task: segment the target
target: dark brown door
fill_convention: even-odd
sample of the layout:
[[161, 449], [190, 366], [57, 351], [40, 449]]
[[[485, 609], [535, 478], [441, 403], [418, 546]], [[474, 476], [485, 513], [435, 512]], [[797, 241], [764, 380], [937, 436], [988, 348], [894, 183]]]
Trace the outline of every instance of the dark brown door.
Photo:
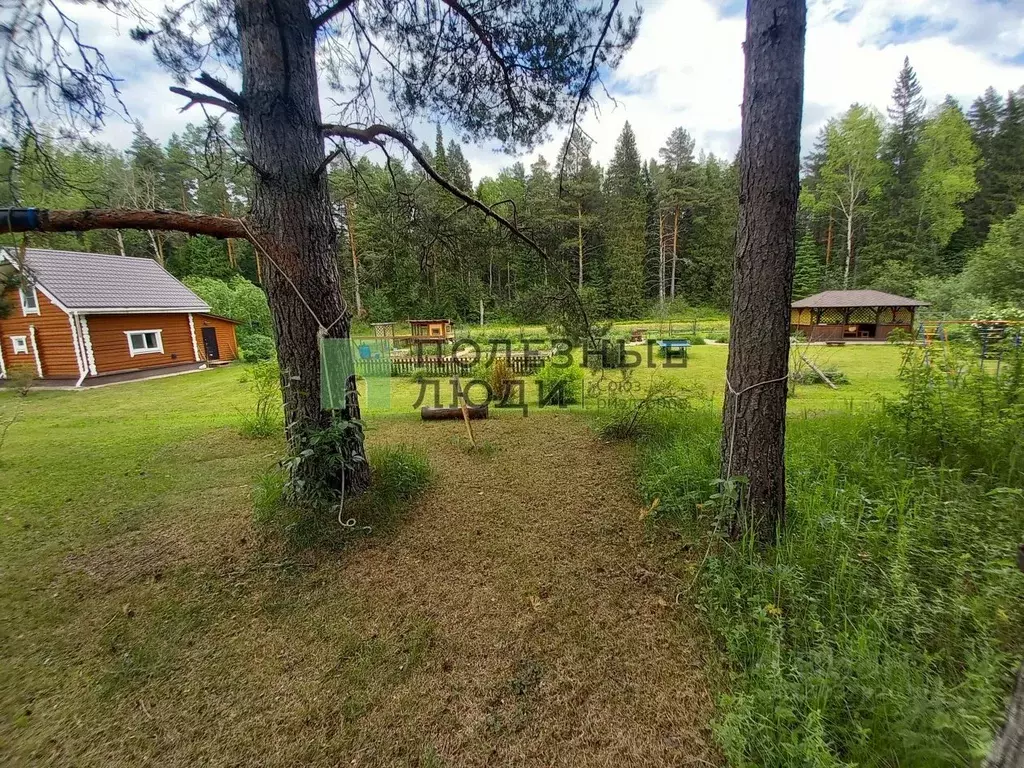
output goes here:
[[202, 338], [207, 360], [216, 360], [220, 359], [218, 343], [217, 342], [216, 329], [212, 327], [204, 327], [202, 330]]

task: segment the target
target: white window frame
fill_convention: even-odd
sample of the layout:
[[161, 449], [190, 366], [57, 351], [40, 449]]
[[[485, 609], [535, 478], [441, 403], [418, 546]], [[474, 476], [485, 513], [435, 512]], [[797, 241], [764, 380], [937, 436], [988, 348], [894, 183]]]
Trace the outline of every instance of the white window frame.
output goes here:
[[[23, 316], [34, 315], [41, 315], [40, 310], [38, 293], [34, 285], [20, 285], [19, 292]], [[26, 298], [29, 294], [27, 291], [31, 292], [33, 307], [30, 308], [26, 306]]]
[[28, 355], [30, 352], [28, 344], [28, 339], [27, 335], [12, 335], [10, 337], [14, 354], [19, 355], [23, 354]]
[[[131, 357], [144, 354], [163, 353], [164, 351], [162, 340], [162, 329], [148, 329], [144, 330], [130, 330], [124, 331], [130, 354]], [[142, 349], [136, 349], [132, 342], [132, 336], [142, 336], [143, 340], [145, 339], [145, 334], [155, 334], [157, 346], [152, 348], [147, 347]]]

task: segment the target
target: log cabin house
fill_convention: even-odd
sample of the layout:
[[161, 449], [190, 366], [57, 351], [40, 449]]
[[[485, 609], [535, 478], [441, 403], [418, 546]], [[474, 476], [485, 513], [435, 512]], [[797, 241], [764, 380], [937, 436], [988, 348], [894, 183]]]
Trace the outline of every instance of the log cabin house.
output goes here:
[[77, 386], [196, 370], [237, 358], [236, 322], [210, 313], [212, 308], [152, 259], [30, 248], [22, 251], [0, 248], [0, 275], [18, 278], [2, 292], [7, 312], [0, 319], [0, 378], [17, 368], [28, 368], [36, 378], [51, 384]]
[[800, 332], [811, 342], [869, 341], [884, 342], [894, 330], [901, 329], [913, 334], [915, 312], [918, 307], [928, 306], [926, 302], [873, 290], [836, 290], [824, 292], [793, 302], [791, 310], [791, 333]]

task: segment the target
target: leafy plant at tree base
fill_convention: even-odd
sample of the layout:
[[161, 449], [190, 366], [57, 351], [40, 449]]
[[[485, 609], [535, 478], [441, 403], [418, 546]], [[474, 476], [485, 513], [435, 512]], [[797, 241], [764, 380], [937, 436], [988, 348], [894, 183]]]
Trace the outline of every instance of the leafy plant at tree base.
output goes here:
[[253, 399], [252, 411], [243, 413], [241, 431], [244, 436], [263, 438], [282, 434], [283, 429], [282, 406], [280, 387], [280, 373], [276, 362], [269, 360], [253, 364], [245, 373], [241, 381], [248, 383]]
[[[287, 471], [288, 479], [285, 485], [285, 499], [300, 499], [313, 508], [328, 508], [342, 501], [346, 492], [346, 475], [355, 469], [345, 457], [353, 455], [349, 450], [351, 441], [360, 439], [361, 423], [336, 418], [329, 428], [313, 431], [297, 436], [299, 451], [281, 460], [280, 466]], [[352, 460], [363, 460], [356, 454]]]
[[367, 493], [356, 499], [343, 499], [328, 490], [323, 502], [311, 508], [306, 503], [298, 504], [289, 498], [288, 475], [280, 468], [259, 478], [254, 491], [254, 509], [257, 523], [281, 537], [290, 548], [301, 550], [316, 548], [332, 550], [341, 549], [352, 541], [354, 536], [381, 532], [395, 525], [410, 501], [428, 486], [432, 473], [428, 458], [420, 451], [403, 446], [389, 446], [370, 450], [368, 458], [371, 470], [371, 484]]

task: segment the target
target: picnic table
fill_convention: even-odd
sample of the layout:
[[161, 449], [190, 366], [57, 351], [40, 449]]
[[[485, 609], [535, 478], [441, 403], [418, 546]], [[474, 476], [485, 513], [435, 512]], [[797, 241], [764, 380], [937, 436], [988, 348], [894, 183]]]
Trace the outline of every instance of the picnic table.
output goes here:
[[687, 339], [663, 339], [655, 342], [666, 359], [666, 366], [670, 365], [673, 359], [677, 360], [679, 365], [686, 366], [688, 357], [688, 349], [692, 343]]
[[659, 348], [665, 351], [670, 350], [674, 351], [678, 350], [682, 350], [685, 357], [687, 349], [691, 346], [691, 342], [687, 339], [664, 339], [656, 342]]

